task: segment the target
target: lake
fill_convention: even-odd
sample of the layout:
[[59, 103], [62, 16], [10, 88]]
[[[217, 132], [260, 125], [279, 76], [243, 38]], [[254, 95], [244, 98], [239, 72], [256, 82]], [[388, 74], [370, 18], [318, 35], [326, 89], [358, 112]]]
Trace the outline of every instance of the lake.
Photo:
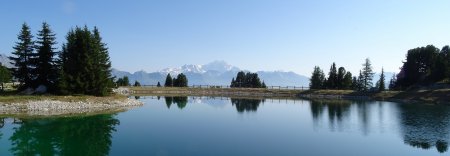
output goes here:
[[339, 155], [372, 156], [389, 155], [428, 156], [449, 154], [448, 145], [450, 138], [450, 106], [444, 105], [416, 104], [370, 101], [325, 100], [315, 101], [296, 99], [239, 99], [223, 97], [160, 97], [148, 96], [138, 98], [144, 102], [144, 106], [120, 113], [99, 115], [57, 118], [26, 119], [14, 118], [0, 118], [0, 155], [138, 155], [196, 155], [226, 156], [233, 155], [263, 155], [280, 156], [299, 155], [320, 156]]

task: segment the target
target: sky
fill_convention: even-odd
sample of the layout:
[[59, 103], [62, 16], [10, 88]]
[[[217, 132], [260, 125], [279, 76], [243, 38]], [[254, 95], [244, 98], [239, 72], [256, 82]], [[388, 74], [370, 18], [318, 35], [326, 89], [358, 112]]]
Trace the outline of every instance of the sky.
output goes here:
[[333, 62], [356, 74], [366, 58], [370, 59], [375, 71], [380, 71], [382, 67], [389, 72], [398, 72], [406, 53], [410, 49], [431, 44], [440, 48], [450, 43], [450, 0], [378, 0], [374, 1], [352, 0], [310, 0], [306, 1], [298, 0], [126, 0], [41, 0], [37, 1], [21, 0], [2, 0], [0, 4], [0, 53], [10, 55], [22, 24], [26, 21], [35, 35], [45, 20], [57, 35], [58, 49], [65, 40], [65, 36], [70, 29], [79, 26], [98, 27], [105, 42], [108, 46], [113, 68], [131, 72], [142, 70], [150, 72], [160, 70], [167, 67], [177, 67], [186, 64], [204, 64], [217, 60], [222, 60], [240, 68], [252, 71], [269, 70], [291, 71], [310, 76], [314, 66], [320, 66], [326, 73]]

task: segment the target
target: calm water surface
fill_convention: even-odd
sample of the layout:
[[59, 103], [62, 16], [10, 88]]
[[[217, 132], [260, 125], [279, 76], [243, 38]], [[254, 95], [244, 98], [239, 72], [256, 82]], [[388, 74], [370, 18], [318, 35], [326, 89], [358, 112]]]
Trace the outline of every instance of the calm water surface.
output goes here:
[[193, 97], [139, 97], [146, 104], [142, 107], [116, 114], [59, 118], [31, 119], [9, 118], [0, 118], [0, 155], [215, 155], [271, 155], [275, 156], [300, 155], [371, 155], [375, 156], [386, 155], [430, 156], [435, 155], [449, 155], [448, 146], [450, 139], [450, 105], [403, 104], [390, 102], [362, 101], [319, 101], [297, 100], [247, 99]]

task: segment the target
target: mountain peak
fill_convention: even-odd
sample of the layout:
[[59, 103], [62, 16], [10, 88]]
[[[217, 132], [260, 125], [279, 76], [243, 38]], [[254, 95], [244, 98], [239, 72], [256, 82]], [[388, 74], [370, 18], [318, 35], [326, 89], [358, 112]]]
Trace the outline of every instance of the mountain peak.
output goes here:
[[203, 65], [203, 69], [206, 71], [217, 71], [221, 72], [232, 71], [239, 71], [240, 69], [234, 66], [233, 66], [222, 60], [218, 60], [211, 62], [207, 64]]

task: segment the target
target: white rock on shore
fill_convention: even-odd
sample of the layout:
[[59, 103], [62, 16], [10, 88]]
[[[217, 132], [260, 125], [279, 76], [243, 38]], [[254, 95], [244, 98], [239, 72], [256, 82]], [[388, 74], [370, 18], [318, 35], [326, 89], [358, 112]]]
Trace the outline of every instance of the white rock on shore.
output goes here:
[[136, 107], [144, 105], [142, 102], [134, 99], [126, 99], [124, 100], [116, 100], [110, 101], [106, 103], [94, 103], [86, 101], [72, 102], [67, 102], [51, 100], [31, 101], [24, 103], [18, 103], [6, 104], [0, 103], [0, 114], [13, 115], [19, 115], [42, 116], [49, 116], [71, 114], [82, 114], [86, 113], [107, 112], [113, 112], [124, 111]]

